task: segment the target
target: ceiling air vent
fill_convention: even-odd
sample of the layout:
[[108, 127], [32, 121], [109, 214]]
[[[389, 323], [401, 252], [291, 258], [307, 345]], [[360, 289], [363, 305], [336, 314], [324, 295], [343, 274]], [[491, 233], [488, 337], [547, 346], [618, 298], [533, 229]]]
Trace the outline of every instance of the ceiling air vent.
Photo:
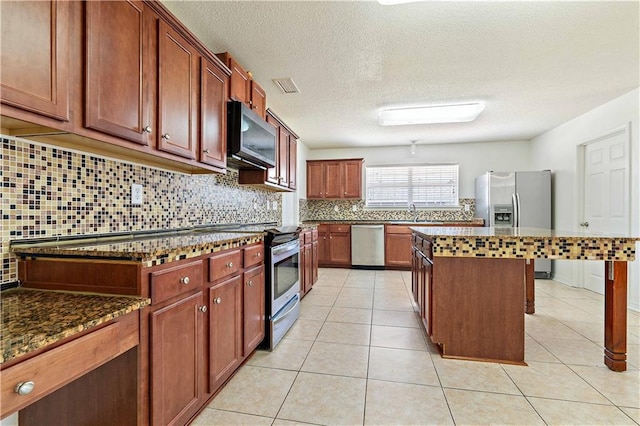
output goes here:
[[281, 79], [273, 79], [273, 82], [281, 89], [283, 93], [287, 94], [300, 93], [299, 89], [291, 78], [283, 78]]

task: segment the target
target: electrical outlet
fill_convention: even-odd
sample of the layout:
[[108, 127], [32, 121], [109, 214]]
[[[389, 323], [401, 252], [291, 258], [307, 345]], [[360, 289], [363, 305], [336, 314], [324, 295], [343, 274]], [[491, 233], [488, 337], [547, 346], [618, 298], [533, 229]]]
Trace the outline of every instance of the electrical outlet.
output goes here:
[[337, 212], [339, 212], [339, 208], [338, 205], [335, 205], [334, 207], [334, 211]]
[[355, 212], [357, 211], [357, 205], [353, 205], [352, 207], [352, 211]]
[[270, 203], [270, 202], [268, 199], [266, 202], [266, 209], [269, 210], [271, 206]]
[[470, 210], [470, 206], [469, 204], [465, 204], [464, 206], [464, 210], [465, 212], [469, 212]]
[[273, 201], [272, 206], [272, 207], [274, 211], [278, 209], [278, 205], [277, 201]]
[[134, 205], [138, 205], [136, 206], [142, 205], [143, 201], [143, 186], [140, 184], [132, 184], [131, 187], [131, 204]]

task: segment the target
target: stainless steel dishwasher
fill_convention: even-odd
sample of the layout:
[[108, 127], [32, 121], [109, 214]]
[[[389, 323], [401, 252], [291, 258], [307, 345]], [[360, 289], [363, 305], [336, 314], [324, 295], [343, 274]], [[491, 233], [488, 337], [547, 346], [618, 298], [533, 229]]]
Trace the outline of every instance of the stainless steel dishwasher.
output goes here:
[[363, 267], [377, 269], [384, 267], [385, 262], [384, 253], [384, 225], [351, 225], [351, 258], [353, 267]]

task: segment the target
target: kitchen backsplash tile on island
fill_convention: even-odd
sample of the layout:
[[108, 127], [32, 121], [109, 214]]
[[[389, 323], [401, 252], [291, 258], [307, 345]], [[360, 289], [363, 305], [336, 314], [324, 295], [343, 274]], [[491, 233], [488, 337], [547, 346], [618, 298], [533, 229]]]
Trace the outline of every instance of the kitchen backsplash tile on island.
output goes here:
[[[364, 200], [317, 200], [299, 199], [299, 213], [301, 221], [344, 220], [395, 220], [400, 221], [413, 219], [414, 214], [405, 209], [396, 209], [390, 210], [366, 208]], [[440, 210], [436, 209], [418, 209], [418, 216], [420, 220], [435, 221], [465, 221], [474, 219], [475, 211], [475, 199], [460, 198], [460, 207]], [[469, 206], [469, 211], [465, 211], [465, 206]]]
[[[2, 191], [0, 195], [2, 224], [0, 231], [2, 235], [0, 284], [17, 280], [17, 265], [15, 257], [9, 251], [9, 241], [15, 239], [189, 227], [197, 225], [241, 223], [280, 222], [282, 215], [282, 194], [237, 184], [238, 173], [230, 169], [227, 174], [188, 175], [115, 160], [41, 144], [17, 138], [2, 136], [0, 150]], [[130, 196], [132, 183], [143, 185], [143, 205], [132, 205]]]

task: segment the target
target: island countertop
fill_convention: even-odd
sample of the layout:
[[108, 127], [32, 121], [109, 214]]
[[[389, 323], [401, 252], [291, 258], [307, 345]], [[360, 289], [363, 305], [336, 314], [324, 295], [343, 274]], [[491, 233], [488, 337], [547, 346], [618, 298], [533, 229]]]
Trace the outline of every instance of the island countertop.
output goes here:
[[142, 308], [150, 303], [149, 299], [138, 297], [104, 295], [17, 288], [3, 291], [0, 300], [1, 315], [0, 328], [0, 342], [2, 349], [0, 356], [0, 364], [9, 361], [66, 338]]
[[491, 258], [511, 258], [534, 259], [538, 258], [584, 260], [604, 260], [631, 261], [635, 260], [636, 241], [640, 241], [639, 237], [616, 236], [593, 233], [562, 231], [535, 228], [457, 227], [428, 227], [412, 226], [412, 231], [431, 242], [434, 256]]

